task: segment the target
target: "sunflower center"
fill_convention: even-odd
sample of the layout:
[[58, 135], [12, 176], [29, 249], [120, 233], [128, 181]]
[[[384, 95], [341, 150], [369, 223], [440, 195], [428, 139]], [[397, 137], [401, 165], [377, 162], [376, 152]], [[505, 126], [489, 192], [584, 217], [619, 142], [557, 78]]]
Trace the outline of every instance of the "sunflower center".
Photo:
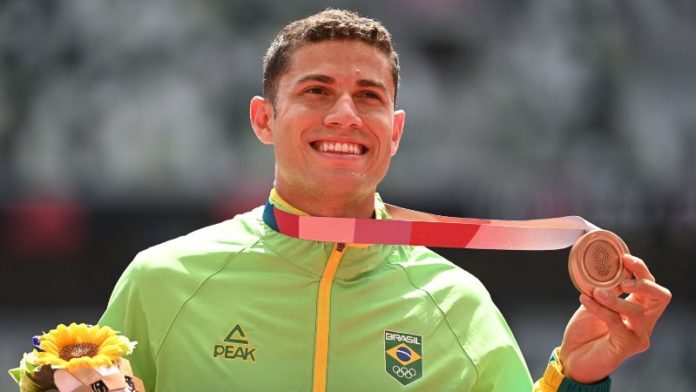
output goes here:
[[68, 361], [74, 358], [77, 358], [85, 356], [94, 357], [98, 352], [98, 345], [91, 343], [77, 343], [65, 345], [60, 351], [60, 356], [63, 360]]

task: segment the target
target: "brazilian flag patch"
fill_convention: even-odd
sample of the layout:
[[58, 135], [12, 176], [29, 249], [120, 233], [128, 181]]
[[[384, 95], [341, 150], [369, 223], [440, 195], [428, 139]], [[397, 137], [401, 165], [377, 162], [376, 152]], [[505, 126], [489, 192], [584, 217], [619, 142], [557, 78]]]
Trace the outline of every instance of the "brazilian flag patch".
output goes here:
[[423, 374], [423, 364], [422, 349], [423, 345], [422, 336], [393, 331], [385, 330], [384, 338], [385, 350], [385, 368], [386, 372], [403, 385], [407, 385], [421, 378]]

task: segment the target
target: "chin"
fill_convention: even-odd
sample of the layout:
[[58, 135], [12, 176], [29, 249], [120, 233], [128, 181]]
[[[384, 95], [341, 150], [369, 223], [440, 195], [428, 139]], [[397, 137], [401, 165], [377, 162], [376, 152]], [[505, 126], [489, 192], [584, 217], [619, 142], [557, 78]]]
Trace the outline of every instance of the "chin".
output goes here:
[[376, 185], [371, 181], [368, 182], [366, 176], [361, 173], [348, 172], [329, 176], [321, 176], [323, 179], [317, 183], [316, 189], [321, 189], [321, 192], [325, 194], [340, 195], [352, 196], [364, 192], [374, 192]]

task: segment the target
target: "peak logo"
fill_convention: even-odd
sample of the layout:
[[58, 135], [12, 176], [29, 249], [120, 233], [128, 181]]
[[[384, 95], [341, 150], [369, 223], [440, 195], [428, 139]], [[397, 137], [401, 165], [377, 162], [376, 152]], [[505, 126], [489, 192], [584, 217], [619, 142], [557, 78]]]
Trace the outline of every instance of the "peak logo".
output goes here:
[[385, 356], [385, 368], [386, 372], [400, 383], [405, 386], [421, 378], [423, 374], [423, 350], [422, 336], [392, 331], [385, 330], [384, 334]]
[[229, 332], [224, 340], [225, 342], [243, 344], [249, 344], [248, 340], [246, 340], [246, 336], [239, 324], [236, 324]]
[[226, 335], [223, 340], [223, 344], [215, 344], [213, 348], [213, 358], [217, 358], [231, 360], [238, 360], [254, 362], [256, 361], [255, 354], [256, 348], [252, 347], [247, 337], [240, 324], [236, 324]]

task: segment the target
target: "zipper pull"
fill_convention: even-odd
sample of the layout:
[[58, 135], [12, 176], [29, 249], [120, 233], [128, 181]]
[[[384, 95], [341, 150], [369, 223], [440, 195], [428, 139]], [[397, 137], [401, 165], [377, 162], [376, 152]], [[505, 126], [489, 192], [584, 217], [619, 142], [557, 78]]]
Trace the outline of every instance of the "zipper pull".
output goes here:
[[346, 243], [340, 242], [342, 243], [337, 243], [336, 250], [339, 252], [343, 252], [344, 248], [345, 250]]

